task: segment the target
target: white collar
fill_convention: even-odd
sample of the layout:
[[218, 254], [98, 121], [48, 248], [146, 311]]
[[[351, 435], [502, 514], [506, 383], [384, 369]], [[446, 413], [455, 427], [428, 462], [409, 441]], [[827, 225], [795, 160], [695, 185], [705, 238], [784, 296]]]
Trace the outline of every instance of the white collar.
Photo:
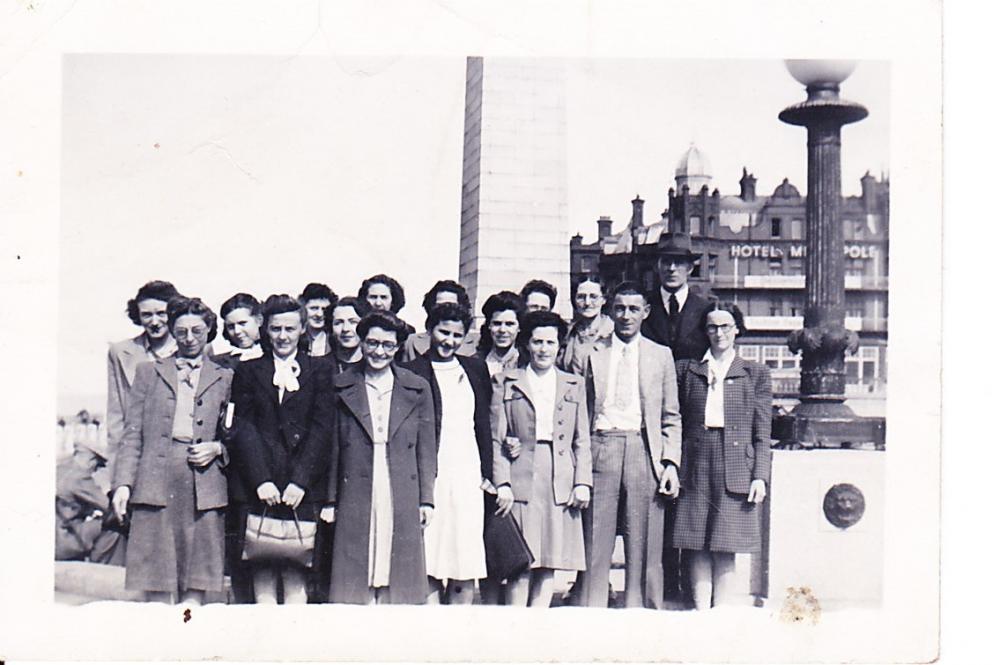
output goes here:
[[638, 346], [641, 335], [637, 334], [628, 342], [626, 342], [619, 337], [616, 333], [612, 333], [612, 350], [619, 353], [626, 347], [633, 348], [637, 348]]
[[272, 351], [272, 356], [274, 361], [276, 365], [283, 364], [290, 364], [296, 360], [297, 353], [297, 349], [285, 359], [283, 359], [278, 356]]
[[[689, 294], [689, 286], [686, 282], [683, 286], [673, 293], [678, 303], [678, 310], [683, 309], [684, 305]], [[669, 298], [672, 293], [668, 291], [661, 285], [660, 289], [664, 308], [669, 312]]]
[[720, 371], [724, 368], [727, 372], [729, 367], [732, 363], [736, 356], [736, 352], [735, 347], [732, 347], [725, 352], [721, 358], [717, 360], [712, 354], [711, 349], [706, 350], [705, 354], [701, 360], [706, 361], [710, 364], [709, 365]]

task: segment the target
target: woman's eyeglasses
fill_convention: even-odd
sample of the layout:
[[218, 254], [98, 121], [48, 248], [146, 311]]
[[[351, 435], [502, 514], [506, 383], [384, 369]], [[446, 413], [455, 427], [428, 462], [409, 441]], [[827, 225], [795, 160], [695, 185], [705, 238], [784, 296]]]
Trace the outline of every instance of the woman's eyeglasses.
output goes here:
[[368, 351], [373, 352], [377, 350], [381, 347], [384, 352], [391, 354], [397, 350], [399, 346], [397, 342], [393, 341], [382, 341], [366, 339], [362, 342]]
[[706, 329], [707, 333], [711, 334], [722, 333], [726, 333], [730, 332], [735, 329], [736, 326], [733, 324], [723, 324], [719, 325], [713, 324], [707, 324]]

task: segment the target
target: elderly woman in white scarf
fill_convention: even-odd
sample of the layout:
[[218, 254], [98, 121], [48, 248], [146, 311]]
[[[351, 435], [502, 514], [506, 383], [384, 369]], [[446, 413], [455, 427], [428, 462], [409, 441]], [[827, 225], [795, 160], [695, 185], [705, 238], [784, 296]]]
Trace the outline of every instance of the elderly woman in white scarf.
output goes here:
[[[325, 412], [331, 374], [330, 364], [325, 358], [309, 356], [299, 345], [305, 327], [305, 313], [296, 299], [284, 294], [270, 296], [263, 305], [262, 312], [264, 334], [261, 338], [264, 356], [238, 364], [233, 383], [234, 418], [231, 451], [234, 470], [233, 496], [241, 512], [240, 522], [245, 525], [248, 514], [298, 521], [301, 525], [316, 521], [318, 507], [324, 502], [329, 449], [329, 432]], [[307, 601], [308, 575], [317, 566], [291, 561], [256, 561], [247, 557], [252, 568], [255, 598], [257, 603], [277, 603], [279, 585], [285, 603], [303, 603]]]

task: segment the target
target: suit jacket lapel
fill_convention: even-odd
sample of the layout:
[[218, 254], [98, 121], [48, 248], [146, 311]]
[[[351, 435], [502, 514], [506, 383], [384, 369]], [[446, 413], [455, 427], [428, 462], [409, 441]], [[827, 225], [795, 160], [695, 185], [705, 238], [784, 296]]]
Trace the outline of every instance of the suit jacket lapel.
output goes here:
[[513, 381], [511, 383], [511, 389], [517, 389], [526, 397], [534, 409], [534, 400], [533, 395], [526, 378], [526, 373], [530, 371], [528, 367], [518, 370]]
[[196, 400], [213, 384], [222, 378], [222, 374], [220, 366], [206, 356], [205, 355], [199, 377], [199, 381], [195, 395]]
[[177, 369], [174, 360], [174, 355], [166, 358], [157, 359], [154, 363], [157, 372], [175, 395], [177, 391]]
[[[656, 418], [650, 418], [651, 427], [659, 427], [660, 418], [659, 413], [662, 396], [656, 394], [656, 387], [661, 385], [660, 376], [663, 368], [656, 362], [644, 362], [644, 351], [649, 343], [648, 341], [640, 338], [638, 347], [638, 385], [641, 417], [643, 423], [647, 422], [647, 410], [646, 405], [647, 397], [651, 398], [650, 403], [651, 412], [656, 414]], [[649, 390], [653, 390], [654, 394], [650, 394]]]
[[136, 369], [139, 363], [145, 360], [145, 348], [143, 344], [143, 335], [140, 335], [132, 339], [132, 343], [121, 348], [118, 353], [118, 360], [129, 386], [134, 383]]
[[608, 342], [595, 342], [595, 351], [589, 355], [593, 379], [594, 391], [594, 410], [598, 411], [605, 402], [608, 389], [610, 355], [612, 346], [609, 338]]
[[[307, 388], [308, 384], [313, 379], [315, 361], [312, 357], [300, 350], [296, 355], [296, 362], [299, 364], [300, 372], [298, 377], [299, 389], [293, 392], [285, 392], [282, 404], [286, 404], [290, 401], [294, 399]], [[277, 394], [277, 387], [272, 388]]]

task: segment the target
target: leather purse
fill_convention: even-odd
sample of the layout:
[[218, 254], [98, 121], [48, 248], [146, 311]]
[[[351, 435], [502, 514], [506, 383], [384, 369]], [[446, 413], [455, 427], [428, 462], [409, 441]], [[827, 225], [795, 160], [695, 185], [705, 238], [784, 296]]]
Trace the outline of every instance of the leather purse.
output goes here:
[[497, 516], [491, 511], [487, 517], [484, 532], [484, 541], [487, 571], [490, 577], [497, 580], [512, 579], [528, 569], [535, 559], [512, 515]]
[[300, 521], [292, 509], [293, 520], [268, 517], [266, 505], [262, 515], [248, 513], [242, 557], [244, 561], [274, 563], [279, 562], [294, 563], [306, 568], [312, 568], [317, 524], [313, 521]]

